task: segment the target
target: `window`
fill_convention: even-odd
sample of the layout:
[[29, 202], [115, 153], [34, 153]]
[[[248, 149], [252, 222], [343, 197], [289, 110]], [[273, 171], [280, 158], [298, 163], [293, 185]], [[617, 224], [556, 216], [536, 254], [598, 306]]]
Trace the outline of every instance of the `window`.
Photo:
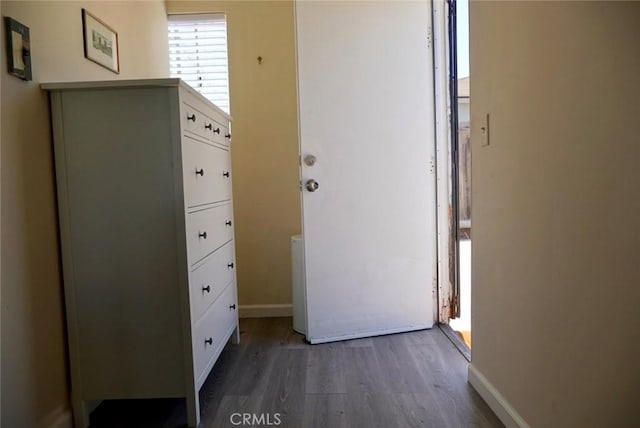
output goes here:
[[228, 64], [226, 18], [224, 14], [170, 15], [168, 27], [169, 41], [170, 71], [172, 77], [178, 77], [182, 79], [227, 113], [230, 112], [228, 74]]

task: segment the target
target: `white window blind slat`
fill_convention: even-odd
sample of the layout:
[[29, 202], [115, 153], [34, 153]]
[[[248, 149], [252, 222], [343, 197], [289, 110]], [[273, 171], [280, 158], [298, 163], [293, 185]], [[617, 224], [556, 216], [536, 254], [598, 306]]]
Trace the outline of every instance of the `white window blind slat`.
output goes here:
[[182, 79], [223, 110], [229, 113], [228, 55], [226, 18], [224, 14], [209, 14], [205, 15], [170, 15], [168, 27], [170, 65], [171, 77], [178, 77]]

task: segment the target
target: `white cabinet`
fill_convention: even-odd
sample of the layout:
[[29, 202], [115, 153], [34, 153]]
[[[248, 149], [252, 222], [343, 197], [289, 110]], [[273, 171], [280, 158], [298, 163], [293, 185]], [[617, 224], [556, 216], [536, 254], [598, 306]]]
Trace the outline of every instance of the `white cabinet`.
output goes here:
[[74, 417], [76, 427], [88, 427], [88, 410], [98, 401], [108, 399], [186, 397], [189, 426], [199, 425], [198, 391], [228, 340], [239, 342], [230, 157], [230, 117], [178, 79], [155, 79], [151, 80], [42, 84], [50, 92], [57, 186]]

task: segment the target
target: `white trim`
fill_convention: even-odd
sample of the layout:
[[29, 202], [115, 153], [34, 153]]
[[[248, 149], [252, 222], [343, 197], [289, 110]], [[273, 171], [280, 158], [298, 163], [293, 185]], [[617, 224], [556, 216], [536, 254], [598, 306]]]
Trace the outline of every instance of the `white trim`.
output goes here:
[[530, 428], [526, 422], [512, 406], [473, 364], [470, 364], [468, 368], [468, 381], [494, 412], [504, 425], [508, 428]]
[[204, 12], [198, 13], [184, 12], [180, 12], [176, 13], [172, 12], [167, 14], [167, 18], [169, 22], [173, 21], [177, 22], [186, 21], [216, 19], [222, 16], [226, 19], [226, 14], [218, 12]]
[[422, 325], [381, 330], [370, 332], [355, 333], [346, 335], [317, 338], [309, 338], [307, 335], [307, 339], [310, 344], [319, 344], [331, 342], [349, 340], [353, 339], [366, 338], [384, 335], [422, 330], [433, 328], [433, 324], [427, 325]]
[[252, 318], [275, 317], [291, 317], [293, 313], [292, 308], [292, 304], [264, 304], [260, 305], [239, 305], [239, 318]]
[[40, 427], [45, 428], [73, 428], [72, 414], [70, 409], [65, 405], [58, 407], [51, 412], [45, 417], [41, 421], [39, 424]]

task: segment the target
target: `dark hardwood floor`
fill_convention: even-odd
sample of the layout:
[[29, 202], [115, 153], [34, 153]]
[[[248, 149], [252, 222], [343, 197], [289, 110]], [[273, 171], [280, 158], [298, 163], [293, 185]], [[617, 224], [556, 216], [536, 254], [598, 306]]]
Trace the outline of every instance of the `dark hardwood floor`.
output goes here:
[[[302, 336], [292, 331], [290, 318], [241, 319], [241, 345], [227, 345], [200, 392], [202, 428], [263, 426], [336, 428], [475, 427], [503, 427], [500, 422], [478, 395], [467, 383], [467, 362], [438, 328], [416, 332], [318, 345], [306, 345]], [[91, 428], [173, 428], [186, 426], [185, 404], [181, 399], [119, 400], [103, 402], [91, 415]], [[243, 413], [254, 414], [261, 419], [242, 425]]]

